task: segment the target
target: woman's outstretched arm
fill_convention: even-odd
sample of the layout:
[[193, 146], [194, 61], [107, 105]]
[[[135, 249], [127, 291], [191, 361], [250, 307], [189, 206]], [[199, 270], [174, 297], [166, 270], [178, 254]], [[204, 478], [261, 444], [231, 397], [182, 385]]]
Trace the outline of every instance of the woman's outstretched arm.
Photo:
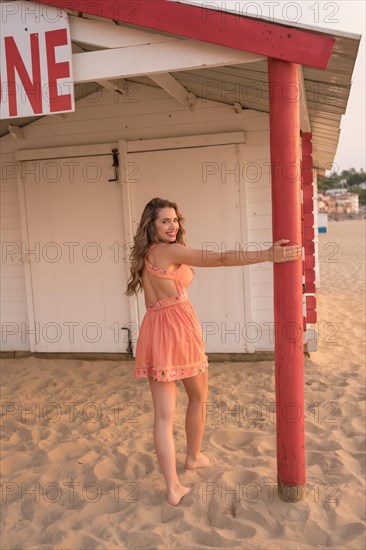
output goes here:
[[167, 263], [176, 264], [187, 264], [196, 267], [207, 267], [240, 266], [261, 263], [268, 261], [275, 263], [282, 263], [290, 261], [298, 261], [301, 257], [301, 245], [295, 245], [281, 246], [290, 241], [287, 239], [282, 239], [275, 242], [270, 248], [262, 250], [249, 251], [241, 247], [241, 249], [218, 252], [212, 251], [212, 242], [206, 245], [211, 245], [201, 249], [193, 249], [177, 243], [173, 243], [160, 249], [160, 253]]

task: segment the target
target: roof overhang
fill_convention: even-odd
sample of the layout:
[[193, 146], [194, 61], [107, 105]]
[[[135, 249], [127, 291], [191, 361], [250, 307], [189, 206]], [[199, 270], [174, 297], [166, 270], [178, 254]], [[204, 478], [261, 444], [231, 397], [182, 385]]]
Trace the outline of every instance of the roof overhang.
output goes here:
[[100, 2], [91, 2], [87, 0], [39, 0], [40, 3], [73, 10], [84, 13], [95, 15], [97, 6], [97, 16], [116, 21], [136, 27], [168, 33], [187, 38], [198, 40], [239, 50], [323, 69], [327, 67], [335, 41], [333, 37], [321, 35], [292, 27], [287, 29], [283, 26], [236, 15], [229, 13], [223, 18], [220, 12], [213, 9], [165, 0], [153, 0], [134, 2], [127, 0], [104, 0]]
[[[80, 99], [102, 87], [121, 93], [125, 90], [127, 81], [162, 88], [188, 109], [193, 107], [198, 97], [234, 106], [237, 113], [246, 108], [269, 113], [267, 56], [242, 49], [211, 43], [207, 41], [140, 27], [67, 9], [71, 23], [71, 37], [73, 45], [73, 68], [75, 84], [75, 100]], [[326, 170], [331, 169], [339, 139], [341, 117], [345, 113], [350, 90], [353, 71], [361, 36], [333, 32], [330, 37], [334, 45], [327, 69], [299, 65], [301, 90], [300, 114], [302, 131], [313, 133], [313, 151], [314, 165]], [[188, 5], [166, 0], [149, 0], [149, 3], [176, 7], [187, 7]], [[24, 119], [16, 119], [15, 124], [21, 127], [33, 122], [40, 117], [31, 117]], [[90, 6], [113, 4], [116, 10], [117, 2], [83, 2]], [[276, 24], [282, 33], [295, 30], [293, 26]], [[9, 121], [2, 121], [0, 131], [2, 135], [8, 133]], [[73, 2], [50, 2], [43, 3], [69, 7]], [[313, 36], [330, 34], [315, 30], [307, 35]], [[202, 7], [188, 6], [197, 12], [202, 16]], [[234, 15], [237, 29], [238, 19], [249, 20], [242, 16]], [[65, 118], [71, 115], [58, 115]]]

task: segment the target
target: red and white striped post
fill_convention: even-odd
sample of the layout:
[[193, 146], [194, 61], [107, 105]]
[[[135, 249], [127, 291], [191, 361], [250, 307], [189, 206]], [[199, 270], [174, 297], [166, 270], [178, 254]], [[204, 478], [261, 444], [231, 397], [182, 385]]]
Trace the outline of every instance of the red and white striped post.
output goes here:
[[317, 323], [316, 298], [316, 289], [315, 282], [316, 278], [315, 269], [315, 232], [314, 227], [315, 223], [314, 216], [314, 204], [313, 197], [314, 193], [313, 176], [312, 137], [312, 133], [308, 132], [301, 133], [302, 147], [302, 178], [303, 200], [303, 240], [305, 255], [303, 263], [303, 275], [305, 275], [305, 295], [306, 315], [304, 321], [304, 330], [306, 330], [306, 324], [309, 323]]
[[[275, 361], [276, 411], [277, 454], [277, 477], [279, 496], [286, 501], [297, 501], [305, 497], [305, 454], [304, 431], [304, 379], [302, 277], [302, 261], [273, 264], [274, 282]], [[268, 67], [270, 106], [270, 137], [272, 196], [272, 229], [274, 242], [280, 239], [289, 239], [291, 244], [302, 244], [301, 223], [300, 113], [300, 94], [298, 64], [268, 58]]]

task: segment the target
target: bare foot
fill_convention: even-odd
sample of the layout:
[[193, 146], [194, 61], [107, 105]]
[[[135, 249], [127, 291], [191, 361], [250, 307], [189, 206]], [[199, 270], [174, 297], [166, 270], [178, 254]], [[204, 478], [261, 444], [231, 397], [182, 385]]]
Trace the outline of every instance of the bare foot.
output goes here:
[[191, 490], [189, 487], [181, 486], [183, 485], [178, 485], [173, 489], [169, 491], [168, 492], [167, 500], [170, 505], [176, 506], [179, 504], [183, 497], [187, 495], [190, 491]]
[[187, 457], [185, 464], [185, 468], [188, 469], [206, 468], [215, 465], [215, 462], [210, 460], [208, 457], [201, 453], [200, 454], [196, 459], [192, 459]]

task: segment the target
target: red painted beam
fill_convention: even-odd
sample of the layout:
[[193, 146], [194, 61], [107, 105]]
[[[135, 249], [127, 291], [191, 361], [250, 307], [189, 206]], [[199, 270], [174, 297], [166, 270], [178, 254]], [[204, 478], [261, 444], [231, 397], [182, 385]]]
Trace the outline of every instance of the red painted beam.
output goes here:
[[38, 0], [38, 3], [46, 4], [123, 22], [129, 25], [163, 32], [216, 44], [273, 58], [297, 63], [321, 69], [327, 68], [335, 41], [332, 37], [324, 36], [307, 31], [232, 14], [219, 11], [197, 6], [172, 2], [168, 0], [106, 0], [102, 1], [76, 0]]
[[[303, 323], [302, 261], [273, 264], [274, 290], [275, 364], [277, 452], [277, 462], [279, 495], [286, 500], [299, 500], [305, 496], [304, 386]], [[298, 102], [290, 101], [284, 92], [290, 85], [299, 88], [298, 65], [269, 58], [268, 65], [270, 108], [269, 112], [270, 126], [271, 175], [272, 195], [272, 240], [289, 239], [290, 243], [302, 243], [301, 203], [300, 196], [301, 184], [300, 161], [300, 119]]]
[[[302, 175], [304, 203], [303, 214], [303, 219], [304, 233], [306, 232], [307, 236], [305, 243], [305, 293], [314, 293], [314, 296], [306, 296], [306, 320], [310, 323], [316, 322], [316, 298], [315, 294], [316, 290], [315, 279], [315, 232], [314, 228], [313, 197], [314, 190], [312, 166], [313, 165], [312, 150], [312, 132], [301, 133], [302, 147]], [[309, 283], [309, 273], [312, 272], [312, 281]]]

